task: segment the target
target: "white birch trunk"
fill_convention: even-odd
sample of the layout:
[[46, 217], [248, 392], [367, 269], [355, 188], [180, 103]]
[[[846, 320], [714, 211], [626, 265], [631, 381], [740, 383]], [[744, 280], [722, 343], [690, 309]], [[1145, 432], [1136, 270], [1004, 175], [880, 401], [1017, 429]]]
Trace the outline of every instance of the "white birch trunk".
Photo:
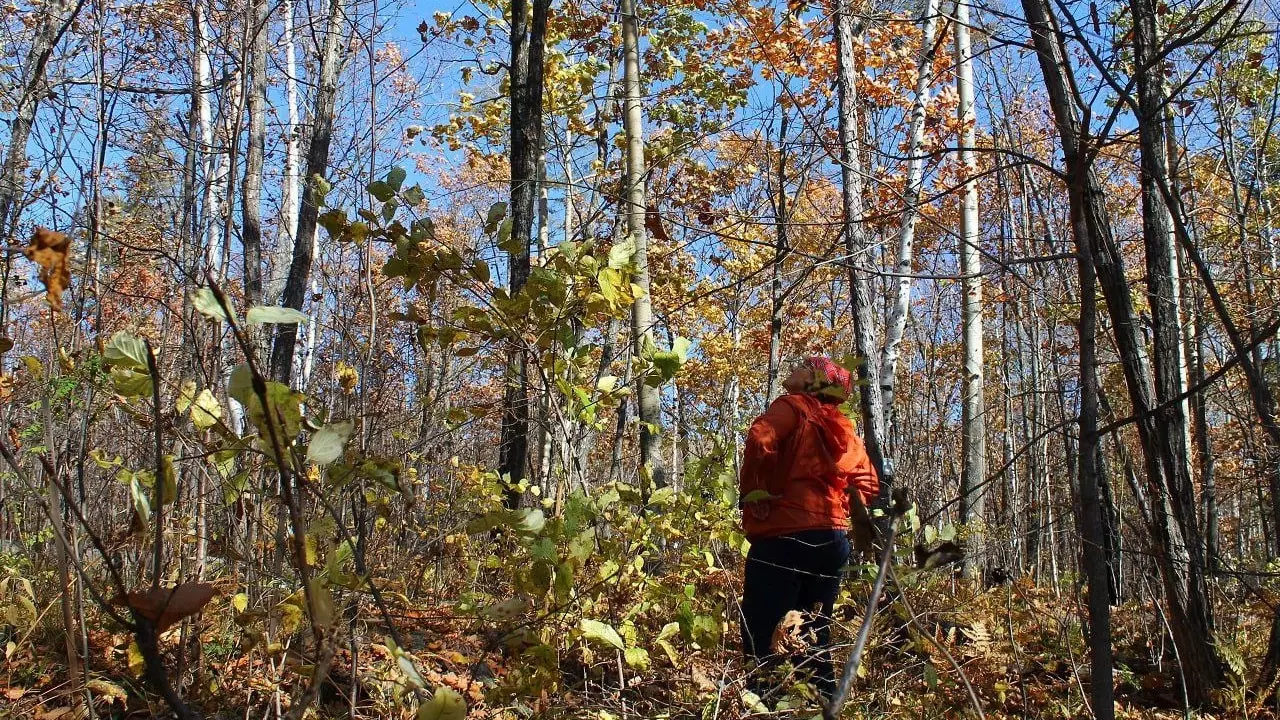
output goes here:
[[961, 522], [977, 524], [971, 531], [971, 547], [965, 563], [966, 574], [973, 578], [978, 573], [983, 537], [980, 529], [983, 519], [986, 467], [984, 383], [983, 368], [984, 355], [982, 314], [983, 308], [977, 186], [975, 181], [976, 165], [974, 153], [976, 116], [974, 109], [972, 54], [969, 32], [970, 15], [969, 0], [957, 0], [955, 7], [955, 50], [957, 70], [958, 118], [961, 123], [959, 159], [964, 180], [961, 195], [960, 257], [963, 296], [962, 317], [963, 362], [964, 366], [962, 422], [963, 441]]
[[904, 209], [899, 236], [896, 270], [897, 295], [887, 324], [881, 375], [881, 383], [886, 430], [893, 435], [893, 406], [897, 367], [911, 301], [914, 233], [918, 221], [925, 158], [922, 153], [929, 90], [933, 77], [932, 67], [936, 50], [935, 43], [938, 9], [938, 0], [927, 0], [921, 19], [922, 34], [917, 73], [916, 94], [910, 117], [908, 149], [908, 167], [904, 200]]

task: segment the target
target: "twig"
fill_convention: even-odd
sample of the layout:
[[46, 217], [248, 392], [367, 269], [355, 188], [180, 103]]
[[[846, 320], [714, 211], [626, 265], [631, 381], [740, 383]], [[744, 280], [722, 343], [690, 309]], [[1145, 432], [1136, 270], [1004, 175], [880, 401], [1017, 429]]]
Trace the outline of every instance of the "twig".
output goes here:
[[160, 386], [160, 378], [154, 350], [148, 338], [143, 340], [147, 353], [147, 364], [152, 386], [155, 478], [154, 483], [154, 509], [155, 527], [152, 592], [159, 590], [162, 571], [163, 551], [163, 508], [165, 500], [163, 495], [166, 481], [163, 459], [161, 395]]
[[897, 520], [907, 512], [907, 506], [905, 489], [897, 488], [894, 492], [894, 502], [888, 531], [885, 535], [880, 565], [866, 608], [865, 615], [858, 633], [852, 653], [844, 666], [842, 674], [830, 700], [823, 704], [823, 720], [836, 720], [846, 699], [855, 677], [870, 634], [880, 597], [883, 591], [886, 577], [890, 571], [894, 552], [894, 540], [897, 530]]

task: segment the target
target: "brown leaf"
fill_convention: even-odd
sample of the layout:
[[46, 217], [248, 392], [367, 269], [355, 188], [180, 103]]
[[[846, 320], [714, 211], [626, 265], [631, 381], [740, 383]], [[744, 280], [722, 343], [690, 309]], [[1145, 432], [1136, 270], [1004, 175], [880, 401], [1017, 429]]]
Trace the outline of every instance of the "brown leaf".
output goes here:
[[57, 312], [63, 309], [61, 297], [64, 290], [68, 287], [70, 280], [69, 256], [70, 252], [70, 239], [66, 234], [38, 227], [31, 241], [23, 251], [24, 255], [40, 267], [39, 278], [46, 288], [46, 298], [49, 305]]
[[12, 701], [20, 700], [27, 692], [26, 688], [22, 687], [10, 687], [3, 692], [4, 697]]
[[804, 615], [797, 610], [790, 610], [775, 628], [771, 643], [771, 650], [776, 653], [789, 654], [803, 649], [807, 644], [802, 635], [804, 627]]
[[662, 224], [661, 217], [656, 206], [649, 204], [645, 217], [645, 225], [647, 230], [655, 239], [670, 243], [671, 239]]
[[187, 617], [196, 614], [211, 600], [215, 593], [215, 589], [212, 585], [204, 583], [184, 583], [173, 588], [157, 588], [153, 590], [129, 592], [125, 597], [118, 596], [113, 599], [113, 604], [129, 607], [156, 624], [156, 632], [161, 633]]

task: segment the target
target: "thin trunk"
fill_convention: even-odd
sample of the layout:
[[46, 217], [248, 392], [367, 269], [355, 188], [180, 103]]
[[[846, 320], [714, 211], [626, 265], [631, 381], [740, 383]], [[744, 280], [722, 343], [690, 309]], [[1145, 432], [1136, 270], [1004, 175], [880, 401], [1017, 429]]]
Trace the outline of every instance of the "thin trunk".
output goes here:
[[294, 9], [293, 0], [282, 0], [283, 30], [281, 39], [285, 52], [285, 83], [287, 107], [286, 125], [284, 129], [285, 144], [281, 194], [281, 222], [272, 257], [270, 275], [264, 285], [264, 301], [269, 304], [279, 304], [294, 250], [294, 243], [297, 236], [299, 215], [299, 188], [300, 140], [299, 133], [297, 75], [294, 35]]
[[880, 477], [880, 494], [874, 506], [887, 510], [893, 484], [893, 469], [884, 462], [882, 443], [885, 433], [884, 414], [879, 377], [880, 369], [872, 310], [873, 304], [866, 272], [858, 268], [859, 262], [864, 262], [869, 246], [864, 225], [863, 177], [857, 114], [858, 100], [856, 80], [860, 75], [855, 66], [854, 37], [860, 30], [856, 27], [851, 0], [841, 0], [835, 15], [836, 53], [837, 57], [838, 125], [842, 186], [843, 234], [848, 260], [848, 275], [852, 308], [855, 352], [862, 361], [858, 366], [860, 407], [862, 418], [861, 430], [867, 452]]
[[[549, 0], [534, 0], [531, 21], [527, 16], [527, 0], [513, 0], [511, 8], [511, 58], [510, 69], [511, 115], [510, 140], [511, 173], [510, 184], [511, 247], [508, 258], [509, 292], [513, 297], [522, 290], [529, 276], [538, 164], [543, 144], [542, 98], [543, 94], [544, 46]], [[520, 502], [520, 492], [514, 488], [524, 478], [528, 461], [529, 404], [528, 358], [523, 347], [512, 346], [508, 351], [507, 385], [504, 395], [500, 453], [502, 472], [513, 487], [506, 492], [506, 504], [514, 509]]]
[[[282, 297], [282, 305], [299, 311], [303, 307], [313, 261], [320, 203], [313, 182], [325, 176], [328, 168], [328, 158], [333, 129], [337, 84], [345, 43], [341, 35], [341, 29], [345, 16], [344, 0], [330, 0], [311, 119], [312, 130], [307, 151], [305, 176], [309, 185], [303, 194], [292, 258]], [[276, 380], [288, 384], [292, 377], [297, 340], [298, 324], [285, 324], [278, 327], [271, 354], [271, 374]]]
[[772, 402], [778, 395], [781, 366], [781, 349], [785, 296], [783, 288], [783, 267], [788, 253], [787, 214], [786, 171], [787, 155], [786, 148], [789, 114], [784, 106], [781, 116], [778, 145], [778, 161], [776, 177], [775, 224], [775, 237], [774, 256], [771, 262], [771, 273], [770, 338], [766, 390], [766, 403]]
[[986, 493], [986, 463], [984, 377], [983, 312], [980, 243], [978, 221], [977, 167], [974, 152], [976, 119], [972, 72], [972, 53], [969, 32], [970, 14], [968, 0], [957, 0], [955, 7], [955, 26], [954, 35], [957, 70], [956, 81], [958, 99], [957, 118], [960, 123], [958, 160], [963, 173], [960, 220], [960, 268], [962, 276], [962, 340], [964, 373], [962, 393], [962, 461], [960, 523], [969, 525], [970, 548], [964, 564], [965, 575], [975, 579], [981, 572], [979, 561], [984, 555], [983, 515]]
[[[623, 40], [624, 131], [626, 140], [625, 194], [628, 238], [634, 243], [635, 283], [642, 293], [632, 305], [632, 336], [633, 352], [638, 358], [642, 354], [646, 339], [652, 343], [654, 323], [650, 293], [650, 280], [648, 264], [648, 240], [645, 228], [646, 201], [645, 194], [646, 168], [642, 120], [638, 22], [635, 0], [620, 0], [619, 12], [621, 20]], [[640, 464], [646, 467], [655, 487], [664, 487], [667, 483], [665, 464], [661, 455], [661, 395], [659, 390], [637, 377], [636, 396], [640, 441]], [[647, 494], [650, 489], [647, 483], [642, 486], [642, 494]]]
[[[938, 46], [935, 41], [939, 0], [927, 0], [921, 18], [921, 45], [917, 67], [915, 95], [910, 116], [907, 153], [908, 161], [903, 216], [901, 220], [895, 269], [896, 273], [897, 294], [887, 322], [882, 366], [880, 378], [886, 427], [893, 433], [893, 407], [897, 367], [911, 302], [915, 229], [918, 222], [926, 156], [923, 150], [929, 90], [933, 80], [933, 64]], [[885, 439], [890, 448], [897, 448], [896, 440]]]
[[248, 129], [248, 143], [242, 193], [242, 236], [244, 289], [246, 306], [262, 305], [262, 263], [261, 197], [265, 148], [265, 112], [266, 106], [267, 0], [252, 0], [248, 31], [252, 36], [251, 47], [246, 50], [249, 60], [247, 109], [249, 114]]

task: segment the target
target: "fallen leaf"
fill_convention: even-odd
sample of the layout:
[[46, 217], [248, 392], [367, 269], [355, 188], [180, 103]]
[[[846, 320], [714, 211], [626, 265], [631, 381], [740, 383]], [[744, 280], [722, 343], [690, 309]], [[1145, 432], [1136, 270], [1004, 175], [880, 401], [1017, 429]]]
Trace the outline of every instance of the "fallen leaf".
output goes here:
[[28, 689], [21, 687], [12, 687], [5, 690], [3, 694], [8, 700], [15, 701], [21, 699], [26, 693]]
[[204, 583], [185, 583], [172, 588], [158, 588], [147, 591], [134, 591], [123, 597], [119, 596], [113, 599], [113, 604], [129, 607], [156, 624], [156, 633], [161, 633], [178, 622], [199, 612], [214, 596], [215, 590], [212, 585]]
[[70, 253], [70, 239], [66, 234], [38, 227], [31, 241], [23, 251], [25, 256], [40, 267], [39, 278], [46, 288], [46, 298], [48, 303], [55, 311], [63, 310], [61, 295], [70, 283], [69, 257]]

